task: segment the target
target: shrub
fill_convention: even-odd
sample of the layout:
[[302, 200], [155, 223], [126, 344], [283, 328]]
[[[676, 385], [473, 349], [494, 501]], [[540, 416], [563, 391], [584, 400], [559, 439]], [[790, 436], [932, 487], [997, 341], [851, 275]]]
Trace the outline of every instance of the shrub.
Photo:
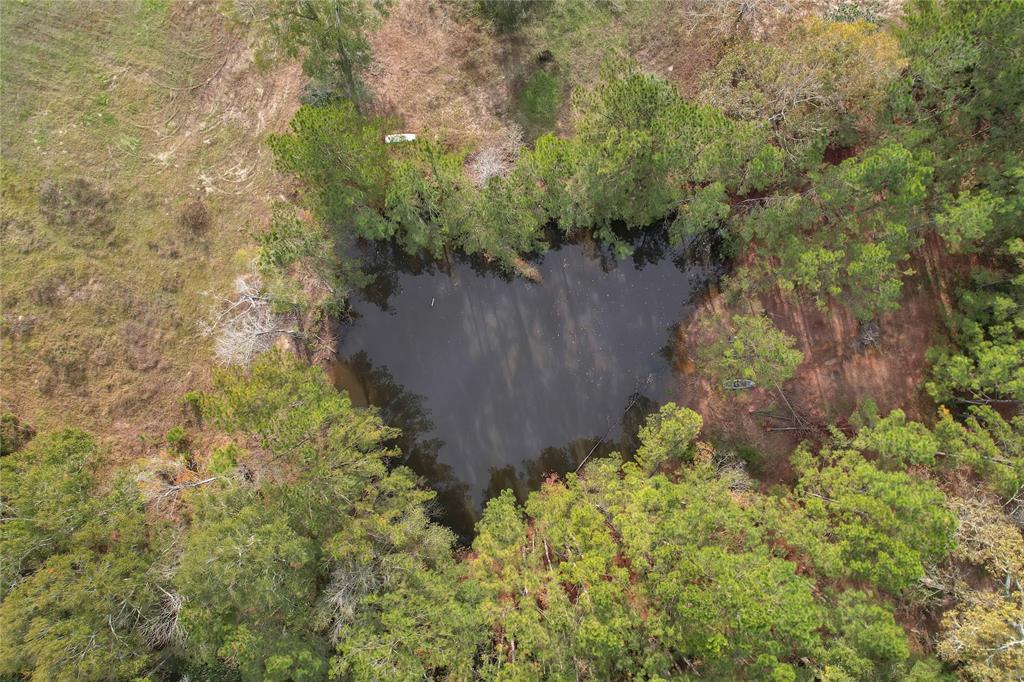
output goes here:
[[237, 447], [233, 443], [212, 451], [209, 461], [208, 468], [213, 474], [226, 474], [235, 468], [237, 464], [238, 457], [240, 453]]
[[210, 222], [210, 213], [206, 206], [201, 199], [196, 198], [187, 202], [183, 207], [178, 217], [178, 222], [180, 226], [196, 234], [201, 233], [208, 229]]
[[191, 420], [198, 424], [201, 424], [202, 418], [202, 394], [197, 391], [188, 391], [185, 395], [183, 400], [187, 413]]
[[166, 441], [171, 451], [177, 454], [182, 454], [187, 452], [189, 445], [188, 437], [184, 427], [179, 425], [170, 429], [165, 436]]
[[13, 414], [8, 413], [0, 416], [0, 456], [4, 456], [17, 451], [35, 436], [35, 431], [30, 427], [21, 423], [19, 419]]

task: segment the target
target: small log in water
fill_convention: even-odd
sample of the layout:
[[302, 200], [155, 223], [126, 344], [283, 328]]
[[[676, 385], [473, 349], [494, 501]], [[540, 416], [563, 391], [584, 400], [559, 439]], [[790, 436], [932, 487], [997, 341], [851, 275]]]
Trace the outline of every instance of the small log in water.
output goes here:
[[538, 269], [520, 257], [516, 257], [511, 263], [519, 275], [535, 283], [540, 283], [543, 281], [543, 277]]

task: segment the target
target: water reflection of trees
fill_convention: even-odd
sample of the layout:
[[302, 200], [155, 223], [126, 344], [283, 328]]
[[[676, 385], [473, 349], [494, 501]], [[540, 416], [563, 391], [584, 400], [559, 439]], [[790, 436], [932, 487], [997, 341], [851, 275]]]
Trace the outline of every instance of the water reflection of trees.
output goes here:
[[[359, 352], [345, 363], [358, 392], [379, 409], [386, 423], [403, 431], [395, 444], [403, 453], [400, 461], [421, 476], [436, 493], [435, 518], [449, 526], [465, 540], [471, 537], [480, 512], [474, 500], [477, 491], [455, 476], [452, 467], [440, 461], [441, 440], [433, 436], [435, 429], [423, 397], [410, 392], [395, 381], [387, 367], [373, 366], [365, 352]], [[630, 396], [625, 403], [629, 407], [622, 416], [617, 438], [603, 440], [601, 433], [545, 448], [521, 464], [492, 469], [483, 495], [486, 500], [508, 487], [522, 500], [552, 474], [561, 478], [577, 468], [589, 452], [591, 457], [603, 457], [616, 450], [630, 457], [638, 446], [636, 435], [646, 415], [659, 406], [646, 396]], [[673, 265], [692, 279], [693, 305], [708, 285], [725, 272], [725, 244], [716, 231], [690, 238], [680, 247], [671, 247], [666, 224], [659, 223], [646, 229], [621, 233], [633, 250], [630, 259], [637, 270], [670, 259]], [[442, 261], [410, 256], [392, 243], [377, 243], [360, 246], [359, 257], [371, 283], [361, 291], [363, 299], [387, 312], [395, 295], [401, 293], [402, 278], [407, 275], [434, 275], [450, 271], [453, 265], [468, 267], [481, 276], [510, 277], [485, 259], [452, 254]], [[588, 259], [596, 260], [604, 271], [613, 271], [621, 265], [610, 248], [585, 239], [573, 239], [554, 229], [549, 236], [551, 252], [575, 244]], [[671, 326], [667, 331], [667, 342], [658, 353], [673, 365], [675, 360], [676, 330]], [[527, 260], [535, 266], [542, 266], [545, 254], [537, 254]]]
[[362, 271], [368, 283], [360, 289], [361, 298], [385, 311], [391, 311], [391, 299], [401, 292], [401, 276], [433, 275], [439, 273], [450, 273], [455, 265], [466, 265], [479, 277], [494, 277], [510, 282], [515, 279], [514, 273], [507, 271], [480, 254], [468, 255], [458, 252], [450, 252], [442, 259], [434, 259], [427, 254], [410, 255], [392, 241], [364, 244], [358, 251]]
[[658, 410], [660, 406], [658, 402], [642, 394], [634, 393], [628, 397], [619, 424], [619, 434], [617, 438], [609, 438], [599, 435], [577, 438], [564, 445], [544, 447], [536, 457], [522, 461], [520, 468], [510, 465], [491, 469], [489, 481], [484, 493], [485, 502], [506, 489], [511, 489], [520, 502], [524, 502], [529, 493], [540, 488], [544, 481], [551, 477], [562, 479], [569, 473], [575, 471], [585, 459], [605, 457], [616, 451], [628, 459], [635, 454], [639, 445], [638, 433], [648, 415]]
[[[668, 229], [672, 216], [639, 230], [627, 230], [622, 225], [613, 227], [613, 233], [631, 248], [631, 254], [628, 259], [636, 270], [640, 270], [649, 265], [655, 265], [669, 258], [679, 271], [690, 274], [694, 279], [695, 291], [721, 276], [726, 270], [727, 255], [725, 242], [720, 231], [712, 230], [686, 238], [681, 245], [672, 246]], [[588, 237], [574, 240], [561, 235], [549, 239], [550, 250], [558, 250], [570, 244], [581, 245], [587, 258], [598, 263], [604, 273], [611, 272], [619, 267], [619, 259], [609, 246], [596, 242]]]
[[724, 273], [726, 260], [725, 243], [718, 231], [712, 230], [686, 238], [680, 246], [673, 247], [670, 242], [667, 226], [645, 230], [638, 241], [634, 244], [633, 263], [638, 270], [649, 264], [655, 264], [667, 258], [671, 259], [674, 266], [681, 272], [689, 274], [693, 279], [695, 293], [705, 287]]
[[423, 479], [437, 495], [431, 510], [436, 520], [445, 524], [464, 540], [471, 538], [477, 514], [470, 497], [468, 485], [456, 477], [452, 468], [439, 460], [440, 449], [444, 446], [444, 441], [432, 436], [435, 426], [430, 417], [430, 410], [424, 406], [425, 398], [406, 389], [395, 381], [388, 367], [373, 365], [366, 352], [362, 351], [344, 360], [349, 382], [354, 381], [357, 385], [339, 386], [364, 397], [366, 401], [377, 409], [386, 424], [401, 429], [401, 433], [392, 444], [402, 452], [394, 464], [407, 466]]
[[[473, 255], [451, 252], [441, 259], [434, 259], [428, 254], [409, 255], [394, 241], [363, 243], [349, 247], [346, 256], [358, 258], [368, 282], [360, 291], [363, 299], [385, 311], [391, 310], [390, 300], [401, 291], [400, 279], [401, 275], [419, 275], [449, 272], [456, 265], [468, 266], [479, 277], [496, 277], [511, 282], [516, 276], [480, 254]], [[727, 256], [725, 243], [718, 231], [712, 230], [686, 239], [682, 246], [675, 247], [670, 244], [668, 228], [671, 217], [640, 230], [627, 230], [621, 225], [612, 231], [632, 248], [631, 262], [637, 270], [670, 258], [677, 269], [689, 273], [706, 285], [724, 273]], [[549, 253], [571, 245], [580, 245], [588, 259], [598, 261], [603, 272], [610, 272], [619, 267], [619, 260], [608, 246], [594, 241], [587, 235], [568, 235], [552, 225], [544, 232]], [[542, 265], [545, 253], [527, 254], [524, 260], [537, 267]]]
[[390, 299], [401, 291], [400, 278], [402, 274], [420, 275], [425, 274], [435, 274], [438, 270], [438, 263], [428, 258], [411, 256], [405, 252], [395, 243], [390, 241], [361, 244], [356, 253], [360, 261], [362, 271], [366, 276], [369, 282], [359, 291], [365, 300], [385, 311], [390, 311]]
[[[343, 361], [345, 379], [338, 380], [339, 387], [348, 390], [355, 399], [364, 400], [375, 408], [386, 423], [402, 431], [392, 444], [402, 452], [393, 464], [410, 467], [437, 496], [431, 508], [434, 519], [452, 529], [465, 544], [472, 539], [481, 508], [474, 503], [469, 486], [455, 475], [451, 466], [440, 461], [440, 451], [445, 442], [432, 436], [435, 429], [423, 396], [411, 392], [396, 382], [387, 367], [374, 365], [366, 352], [359, 352]], [[512, 464], [491, 469], [487, 487], [482, 491], [484, 503], [505, 489], [511, 489], [520, 501], [524, 501], [531, 491], [539, 489], [544, 481], [552, 476], [562, 478], [579, 467], [583, 460], [604, 457], [616, 451], [629, 458], [635, 453], [639, 444], [637, 435], [647, 416], [660, 407], [656, 401], [640, 393], [633, 393], [626, 401], [615, 438], [599, 435], [577, 438], [563, 445], [545, 447], [534, 457], [523, 461], [518, 467]]]

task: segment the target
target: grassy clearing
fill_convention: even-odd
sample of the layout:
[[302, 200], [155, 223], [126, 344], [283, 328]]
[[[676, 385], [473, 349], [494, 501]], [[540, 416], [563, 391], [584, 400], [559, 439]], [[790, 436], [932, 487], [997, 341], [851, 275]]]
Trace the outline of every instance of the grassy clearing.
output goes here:
[[559, 77], [545, 70], [537, 70], [532, 74], [516, 97], [515, 105], [517, 110], [516, 117], [523, 128], [527, 139], [532, 141], [541, 135], [554, 129], [563, 97], [563, 85]]
[[[287, 121], [300, 82], [293, 68], [257, 72], [242, 37], [231, 35], [214, 5], [185, 6], [158, 0], [139, 2], [33, 2], [2, 2], [0, 106], [3, 112], [0, 225], [2, 317], [3, 407], [42, 429], [73, 423], [110, 435], [162, 430], [181, 418], [181, 394], [204, 381], [210, 356], [196, 328], [213, 303], [211, 293], [223, 291], [244, 266], [251, 233], [259, 228], [275, 185], [262, 141], [266, 131]], [[183, 209], [198, 198], [208, 210], [208, 224], [180, 220]]]

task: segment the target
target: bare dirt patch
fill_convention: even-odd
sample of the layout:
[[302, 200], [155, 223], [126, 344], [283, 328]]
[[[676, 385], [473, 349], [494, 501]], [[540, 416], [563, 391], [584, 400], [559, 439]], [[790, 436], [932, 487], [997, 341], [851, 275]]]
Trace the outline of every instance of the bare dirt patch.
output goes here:
[[[796, 408], [818, 423], [843, 425], [862, 399], [872, 399], [883, 414], [900, 407], [913, 419], [927, 422], [934, 419], [934, 404], [922, 388], [928, 371], [927, 349], [941, 339], [945, 332], [944, 317], [951, 309], [954, 286], [969, 269], [970, 260], [949, 256], [937, 239], [931, 238], [911, 263], [916, 273], [905, 281], [900, 310], [883, 316], [878, 322], [880, 332], [875, 343], [865, 345], [860, 337], [863, 329], [847, 308], [834, 303], [829, 311], [821, 312], [811, 302], [801, 301], [773, 289], [759, 297], [759, 303], [780, 329], [795, 338], [804, 358], [795, 378], [785, 385], [786, 395]], [[767, 430], [782, 423], [756, 413], [763, 411], [784, 415], [788, 410], [776, 394], [760, 387], [748, 392], [725, 392], [703, 375], [694, 361], [697, 349], [711, 342], [704, 321], [728, 313], [722, 294], [712, 294], [678, 334], [676, 348], [681, 402], [704, 416], [707, 434], [722, 441], [746, 444], [770, 455], [784, 455], [808, 433]], [[775, 471], [766, 471], [768, 480], [786, 477], [785, 462], [776, 462]], [[757, 307], [745, 308], [732, 312], [748, 313]]]

